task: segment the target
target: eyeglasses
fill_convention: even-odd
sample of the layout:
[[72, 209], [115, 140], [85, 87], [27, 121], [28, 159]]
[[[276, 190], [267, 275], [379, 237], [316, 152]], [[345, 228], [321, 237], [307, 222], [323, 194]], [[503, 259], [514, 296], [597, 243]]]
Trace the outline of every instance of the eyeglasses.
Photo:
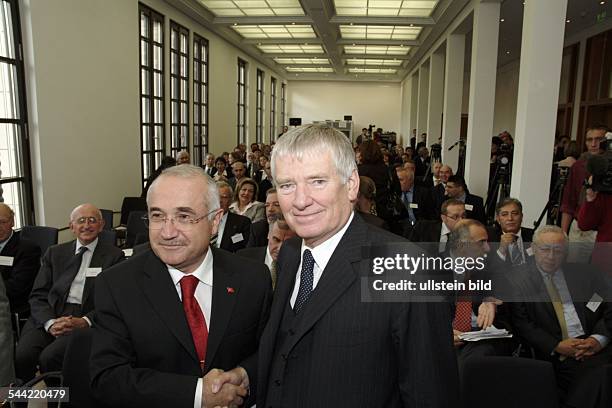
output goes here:
[[160, 212], [155, 212], [148, 215], [143, 215], [142, 220], [149, 229], [156, 230], [162, 229], [169, 219], [175, 226], [177, 228], [184, 230], [191, 229], [196, 224], [218, 210], [217, 208], [199, 217], [195, 217], [188, 214], [180, 214], [173, 216], [168, 216]]
[[90, 224], [94, 225], [101, 221], [94, 217], [81, 217], [73, 221], [75, 223], [79, 225], [83, 225], [87, 223]]
[[451, 219], [455, 221], [459, 220], [460, 219], [466, 219], [466, 214], [460, 214], [458, 215], [451, 216], [449, 215], [445, 215], [446, 217]]

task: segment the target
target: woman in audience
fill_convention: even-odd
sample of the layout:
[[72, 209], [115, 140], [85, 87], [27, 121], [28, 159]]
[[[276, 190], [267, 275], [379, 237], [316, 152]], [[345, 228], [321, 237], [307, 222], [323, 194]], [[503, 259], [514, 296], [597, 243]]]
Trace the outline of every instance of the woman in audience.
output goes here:
[[265, 219], [265, 204], [255, 200], [258, 192], [258, 185], [252, 178], [243, 178], [238, 183], [234, 192], [234, 200], [229, 209], [232, 212], [246, 217], [250, 219], [252, 223]]
[[355, 204], [355, 209], [362, 217], [367, 222], [380, 228], [388, 229], [387, 223], [381, 218], [377, 217], [376, 201], [375, 203], [376, 193], [376, 187], [374, 182], [370, 177], [360, 176], [360, 183], [358, 195]]
[[229, 176], [226, 170], [227, 166], [227, 162], [223, 156], [221, 156], [216, 158], [215, 162], [215, 166], [217, 169], [217, 171], [213, 177], [214, 181], [227, 181], [229, 177]]

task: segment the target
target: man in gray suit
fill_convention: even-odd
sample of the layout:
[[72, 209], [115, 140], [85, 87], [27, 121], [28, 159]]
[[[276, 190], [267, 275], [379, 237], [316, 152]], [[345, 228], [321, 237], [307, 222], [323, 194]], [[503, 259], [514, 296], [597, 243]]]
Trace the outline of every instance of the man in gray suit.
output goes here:
[[91, 204], [82, 204], [73, 210], [70, 217], [70, 228], [77, 239], [69, 242], [50, 247], [42, 258], [42, 265], [34, 283], [30, 298], [31, 316], [25, 326], [16, 351], [16, 374], [22, 381], [27, 381], [35, 375], [37, 364], [42, 372], [61, 370], [65, 348], [73, 330], [90, 328], [95, 322], [93, 290], [96, 275], [123, 259], [123, 253], [119, 248], [99, 241], [98, 236], [104, 226], [104, 221], [98, 208]]
[[5, 290], [4, 281], [0, 278], [0, 388], [14, 382], [15, 378], [13, 356], [13, 333], [11, 323], [9, 303]]
[[260, 341], [257, 386], [257, 406], [292, 407], [446, 407], [455, 405], [458, 400], [458, 380], [456, 360], [452, 344], [451, 319], [448, 305], [437, 303], [379, 303], [362, 301], [361, 281], [370, 262], [362, 256], [363, 246], [405, 240], [368, 224], [353, 214], [353, 203], [359, 191], [359, 179], [351, 143], [342, 133], [325, 125], [315, 124], [296, 128], [282, 136], [275, 146], [272, 157], [272, 173], [277, 187], [279, 203], [286, 221], [298, 236], [284, 242], [278, 258], [278, 280], [269, 320]]

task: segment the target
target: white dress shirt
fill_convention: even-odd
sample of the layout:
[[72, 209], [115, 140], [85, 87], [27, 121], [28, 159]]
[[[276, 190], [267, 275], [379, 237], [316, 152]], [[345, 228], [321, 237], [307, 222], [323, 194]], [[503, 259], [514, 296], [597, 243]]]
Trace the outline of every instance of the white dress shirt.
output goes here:
[[[206, 255], [203, 261], [191, 275], [196, 277], [199, 281], [194, 295], [204, 315], [207, 331], [210, 326], [212, 304], [213, 276], [213, 258], [212, 251], [208, 250]], [[182, 295], [180, 281], [186, 274], [166, 264], [179, 298], [182, 303]], [[199, 378], [196, 386], [194, 402], [194, 408], [201, 408], [202, 396], [203, 378]]]
[[351, 212], [351, 214], [345, 225], [336, 233], [325, 241], [314, 248], [308, 247], [303, 240], [302, 242], [300, 256], [300, 263], [298, 267], [294, 287], [290, 301], [291, 308], [295, 303], [299, 289], [303, 254], [306, 249], [310, 250], [314, 259], [315, 263], [313, 271], [313, 286], [312, 290], [314, 291], [320, 279], [325, 268], [341, 239], [352, 221], [355, 212]]
[[219, 224], [217, 235], [217, 239], [215, 245], [218, 248], [220, 248], [221, 243], [224, 231], [228, 216], [228, 213], [224, 213]]
[[272, 257], [269, 250], [269, 248], [267, 245], [266, 250], [265, 260], [264, 262], [267, 267], [268, 265], [268, 267], [271, 272], [272, 268], [273, 259]]
[[441, 253], [445, 251], [448, 240], [449, 235], [451, 231], [450, 230], [443, 221], [442, 223], [439, 242], [439, 250], [438, 248], [439, 253]]

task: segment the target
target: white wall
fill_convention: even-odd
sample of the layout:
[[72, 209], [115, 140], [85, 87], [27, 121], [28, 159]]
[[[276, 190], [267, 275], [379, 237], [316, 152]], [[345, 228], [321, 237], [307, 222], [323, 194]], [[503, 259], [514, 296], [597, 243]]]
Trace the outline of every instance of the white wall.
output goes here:
[[297, 81], [291, 80], [288, 84], [288, 96], [287, 107], [288, 117], [301, 117], [303, 125], [315, 121], [331, 119], [332, 120], [343, 119], [344, 115], [352, 115], [355, 135], [359, 134], [363, 128], [371, 124], [381, 127], [386, 131], [400, 132], [401, 99], [400, 95], [401, 87], [400, 83], [350, 82], [314, 81]]
[[[24, 0], [20, 3], [23, 32], [32, 158], [36, 224], [60, 227], [67, 225], [70, 210], [79, 203], [90, 201], [102, 208], [119, 210], [123, 196], [140, 195], [141, 187], [139, 88], [139, 20], [137, 0], [60, 0], [46, 1]], [[258, 67], [265, 71], [264, 141], [269, 138], [270, 75], [277, 77], [277, 123], [280, 124], [280, 85], [285, 78], [257, 62], [162, 0], [144, 0], [144, 3], [165, 16], [166, 96], [169, 96], [169, 19], [175, 21], [209, 40], [210, 75], [209, 110], [210, 151], [219, 154], [236, 146], [237, 98], [237, 58], [243, 58], [249, 65], [249, 141], [255, 140], [255, 72]], [[166, 110], [166, 146], [169, 151], [169, 101], [167, 97]]]
[[495, 105], [493, 128], [493, 134], [498, 134], [505, 130], [509, 131], [513, 136], [515, 133], [516, 117], [519, 79], [519, 60], [515, 60], [503, 66], [498, 68], [496, 82]]

